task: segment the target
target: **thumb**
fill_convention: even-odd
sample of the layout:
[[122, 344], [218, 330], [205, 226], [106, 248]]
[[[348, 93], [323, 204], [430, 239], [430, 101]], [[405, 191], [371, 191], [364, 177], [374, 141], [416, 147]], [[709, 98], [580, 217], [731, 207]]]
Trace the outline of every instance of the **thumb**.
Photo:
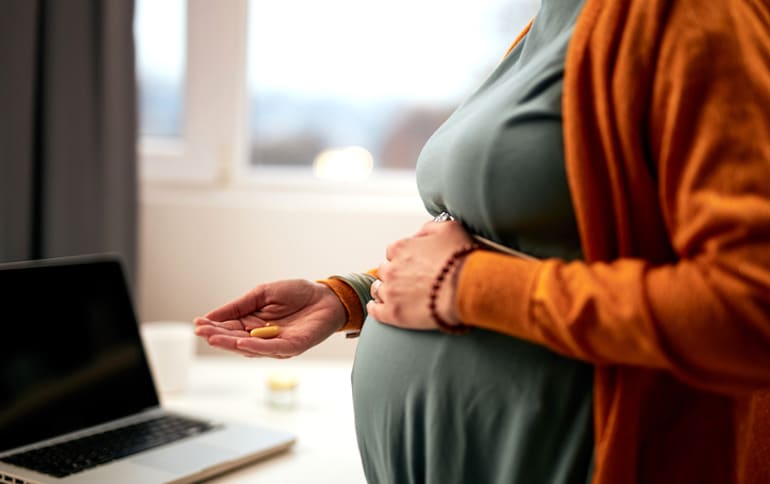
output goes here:
[[264, 293], [260, 285], [240, 297], [207, 313], [204, 317], [211, 320], [220, 322], [229, 320], [238, 319], [256, 312], [263, 305]]

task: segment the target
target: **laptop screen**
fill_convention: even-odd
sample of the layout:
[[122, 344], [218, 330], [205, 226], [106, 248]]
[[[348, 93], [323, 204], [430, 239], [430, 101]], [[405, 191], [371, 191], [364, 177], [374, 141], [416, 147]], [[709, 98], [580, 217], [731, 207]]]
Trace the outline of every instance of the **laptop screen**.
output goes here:
[[138, 326], [120, 263], [115, 259], [99, 258], [76, 262], [69, 259], [0, 265], [0, 342], [0, 452], [23, 445], [133, 414], [159, 404], [142, 346]]

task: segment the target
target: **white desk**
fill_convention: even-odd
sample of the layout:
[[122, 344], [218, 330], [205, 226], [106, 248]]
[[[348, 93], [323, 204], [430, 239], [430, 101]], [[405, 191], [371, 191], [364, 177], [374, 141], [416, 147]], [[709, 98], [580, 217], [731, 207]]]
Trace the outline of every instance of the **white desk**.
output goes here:
[[[297, 442], [289, 451], [212, 479], [210, 483], [257, 483], [304, 484], [308, 483], [361, 484], [365, 483], [355, 437], [350, 386], [351, 361], [347, 359], [326, 359], [302, 357], [286, 360], [254, 359], [232, 356], [203, 356], [196, 359], [192, 366], [189, 383], [183, 392], [161, 395], [162, 404], [170, 409], [223, 419], [241, 421], [288, 431], [297, 436]], [[279, 409], [267, 404], [266, 378], [273, 371], [291, 371], [299, 380], [296, 406], [292, 409]]]

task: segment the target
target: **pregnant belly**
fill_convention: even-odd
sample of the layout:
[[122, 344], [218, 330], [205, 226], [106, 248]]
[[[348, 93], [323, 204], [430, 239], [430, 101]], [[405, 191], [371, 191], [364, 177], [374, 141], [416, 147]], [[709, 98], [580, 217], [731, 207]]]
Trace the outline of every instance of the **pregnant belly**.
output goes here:
[[477, 329], [466, 335], [451, 335], [430, 331], [407, 331], [381, 324], [371, 319], [366, 322], [358, 343], [352, 377], [356, 427], [365, 471], [369, 482], [531, 482], [548, 483], [585, 481], [591, 454], [591, 392], [592, 370], [589, 365], [558, 355], [540, 346], [495, 333]]

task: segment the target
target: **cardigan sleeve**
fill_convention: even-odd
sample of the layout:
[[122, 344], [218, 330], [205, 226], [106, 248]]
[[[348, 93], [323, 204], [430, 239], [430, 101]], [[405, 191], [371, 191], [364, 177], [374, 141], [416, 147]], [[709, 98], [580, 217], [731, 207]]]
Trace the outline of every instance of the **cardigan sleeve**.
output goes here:
[[368, 295], [368, 287], [373, 280], [377, 278], [377, 269], [375, 268], [364, 273], [358, 274], [350, 274], [347, 276], [332, 276], [328, 278], [316, 281], [327, 286], [339, 299], [346, 311], [347, 319], [343, 325], [338, 331], [348, 332], [354, 334], [361, 329], [367, 316], [365, 304], [370, 298]]
[[770, 387], [770, 26], [747, 3], [730, 0], [726, 12], [687, 18], [662, 39], [651, 93], [645, 150], [655, 163], [658, 195], [667, 237], [676, 256], [671, 262], [654, 264], [642, 258], [624, 257], [604, 262], [529, 261], [481, 250], [468, 256], [458, 279], [457, 312], [464, 322], [543, 344], [555, 351], [600, 365], [632, 365], [665, 370], [689, 383], [715, 392], [742, 393]]

